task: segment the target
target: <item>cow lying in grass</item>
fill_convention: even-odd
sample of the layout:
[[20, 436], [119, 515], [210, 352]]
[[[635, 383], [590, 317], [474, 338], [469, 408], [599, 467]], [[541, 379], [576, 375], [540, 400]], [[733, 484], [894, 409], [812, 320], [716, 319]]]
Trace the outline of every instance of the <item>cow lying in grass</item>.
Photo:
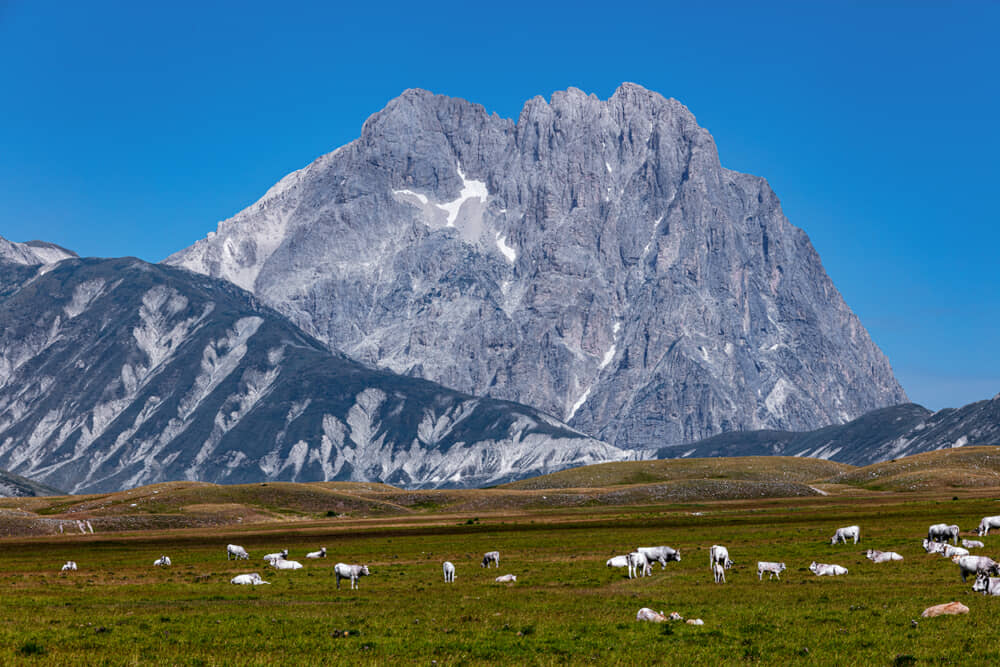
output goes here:
[[269, 562], [271, 566], [277, 570], [295, 570], [302, 569], [303, 565], [298, 561], [282, 559], [276, 559]]
[[809, 568], [816, 576], [836, 576], [848, 574], [847, 568], [836, 564], [824, 564], [812, 562]]
[[243, 574], [235, 576], [231, 581], [231, 584], [240, 585], [251, 585], [268, 584], [270, 583], [263, 580], [258, 573], [251, 573], [249, 574]]
[[505, 574], [495, 578], [495, 582], [500, 583], [516, 583], [517, 579], [516, 575], [510, 574]]
[[155, 561], [154, 560], [153, 566], [171, 566], [171, 559], [165, 555], [161, 555], [161, 557]]
[[900, 561], [904, 558], [899, 554], [895, 552], [886, 552], [870, 549], [866, 553], [866, 557], [874, 563], [881, 563], [893, 561]]
[[326, 547], [319, 549], [319, 551], [307, 553], [306, 558], [313, 559], [326, 558], [327, 554]]
[[605, 562], [607, 567], [621, 568], [628, 567], [628, 555], [621, 555], [610, 558]]
[[61, 567], [61, 571], [77, 571], [78, 567], [75, 561], [68, 561]]
[[1000, 578], [990, 577], [985, 573], [978, 573], [973, 586], [973, 591], [981, 592], [985, 595], [996, 596], [1000, 596]]
[[961, 541], [962, 546], [968, 549], [977, 548], [982, 548], [985, 546], [983, 542], [976, 540], [963, 539]]
[[661, 612], [657, 612], [649, 608], [643, 607], [637, 612], [636, 621], [663, 622], [668, 620], [661, 610]]

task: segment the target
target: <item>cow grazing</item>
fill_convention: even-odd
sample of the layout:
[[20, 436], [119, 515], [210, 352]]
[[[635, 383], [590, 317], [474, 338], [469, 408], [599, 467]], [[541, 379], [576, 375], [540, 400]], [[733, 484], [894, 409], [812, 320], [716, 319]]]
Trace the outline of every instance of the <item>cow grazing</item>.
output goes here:
[[370, 574], [368, 567], [364, 565], [350, 565], [342, 563], [337, 563], [334, 569], [336, 577], [336, 587], [340, 589], [340, 579], [349, 579], [351, 583], [351, 590], [358, 588], [357, 580], [362, 576], [369, 576]]
[[934, 542], [945, 542], [952, 540], [956, 546], [958, 543], [960, 528], [956, 525], [951, 525], [941, 523], [929, 526], [927, 539]]
[[764, 572], [769, 573], [769, 580], [776, 577], [780, 580], [780, 572], [786, 569], [785, 563], [759, 561], [757, 564], [758, 577], [760, 581]]
[[716, 562], [722, 564], [724, 568], [729, 569], [735, 564], [729, 557], [729, 553], [726, 547], [718, 545], [713, 545], [710, 549], [710, 565], [714, 565]]
[[1000, 528], [1000, 516], [989, 516], [982, 519], [977, 530], [977, 534], [980, 536], [988, 535], [991, 528]]
[[267, 554], [263, 558], [263, 560], [273, 563], [275, 561], [287, 558], [289, 550], [285, 549], [280, 552]]
[[638, 612], [636, 618], [637, 621], [660, 622], [664, 622], [669, 619], [661, 612], [657, 612], [649, 608], [643, 607]]
[[881, 563], [893, 561], [900, 561], [904, 558], [899, 554], [895, 552], [886, 552], [870, 549], [866, 553], [866, 557], [874, 563]]
[[445, 561], [443, 564], [443, 571], [444, 579], [445, 583], [453, 583], [455, 579], [455, 568], [454, 564], [449, 561]]
[[990, 577], [984, 573], [979, 573], [973, 586], [973, 591], [981, 592], [985, 595], [996, 596], [1000, 596], [1000, 578]]
[[153, 566], [171, 566], [172, 564], [171, 559], [165, 555], [161, 555], [161, 557], [155, 561], [154, 560]]
[[657, 547], [638, 547], [636, 551], [643, 553], [647, 558], [650, 563], [658, 561], [661, 565], [661, 569], [665, 568], [667, 562], [672, 561], [680, 562], [681, 558], [680, 553], [676, 550], [668, 546], [659, 546]]
[[251, 573], [249, 574], [244, 574], [238, 575], [231, 579], [231, 584], [240, 585], [252, 585], [267, 584], [271, 583], [263, 580], [258, 573]]
[[713, 562], [712, 567], [713, 575], [715, 583], [726, 583], [725, 576], [725, 569], [722, 563], [718, 562]]
[[835, 545], [839, 542], [846, 544], [848, 539], [853, 539], [854, 545], [860, 541], [860, 527], [856, 525], [846, 527], [838, 528], [831, 540], [831, 545]]
[[633, 552], [627, 555], [628, 561], [628, 577], [631, 579], [638, 576], [647, 576], [651, 575], [652, 570], [646, 555], [640, 552]]
[[491, 563], [494, 564], [498, 569], [499, 567], [500, 551], [491, 551], [485, 553], [481, 563], [481, 567], [490, 567]]
[[943, 543], [935, 542], [925, 538], [923, 541], [923, 546], [927, 553], [943, 553], [945, 546]]
[[68, 561], [61, 567], [61, 571], [77, 571], [78, 569], [77, 563], [74, 561]]
[[516, 583], [517, 579], [516, 575], [510, 574], [505, 574], [495, 578], [495, 582], [500, 583]]
[[325, 546], [318, 551], [312, 552], [307, 553], [306, 558], [313, 559], [326, 558], [327, 554]]
[[943, 544], [943, 550], [941, 551], [941, 555], [947, 558], [952, 558], [955, 556], [964, 556], [969, 555], [968, 549], [961, 547], [945, 544]]
[[971, 540], [963, 538], [961, 541], [962, 546], [969, 549], [976, 548], [982, 548], [985, 546], [983, 542], [976, 540]]
[[933, 606], [926, 609], [922, 612], [921, 616], [925, 618], [935, 617], [941, 615], [953, 615], [969, 613], [969, 608], [961, 603], [956, 601]]
[[1000, 565], [989, 557], [981, 556], [966, 555], [952, 557], [953, 562], [959, 565], [963, 583], [966, 582], [968, 574], [974, 574], [985, 573], [1000, 576]]
[[836, 576], [848, 574], [847, 568], [836, 564], [823, 564], [812, 562], [809, 568], [816, 576]]
[[295, 570], [302, 569], [303, 565], [298, 561], [283, 559], [274, 559], [269, 562], [270, 566], [278, 570]]
[[227, 547], [227, 560], [234, 559], [249, 559], [249, 554], [242, 546], [230, 544]]
[[628, 567], [628, 555], [621, 555], [610, 558], [606, 562], [606, 567], [612, 567], [617, 568]]

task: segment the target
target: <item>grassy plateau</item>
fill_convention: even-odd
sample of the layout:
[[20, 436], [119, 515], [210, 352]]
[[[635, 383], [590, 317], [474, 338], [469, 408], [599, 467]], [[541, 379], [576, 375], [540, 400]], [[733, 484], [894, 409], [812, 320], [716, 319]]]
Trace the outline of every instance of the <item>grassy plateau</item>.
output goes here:
[[[521, 664], [814, 664], [819, 665], [1000, 664], [1000, 599], [974, 594], [951, 561], [925, 553], [920, 543], [930, 523], [958, 523], [967, 537], [982, 516], [1000, 514], [1000, 487], [985, 484], [1000, 463], [995, 447], [953, 458], [939, 452], [862, 469], [797, 459], [654, 462], [594, 466], [496, 489], [419, 492], [365, 484], [253, 485], [232, 488], [179, 482], [99, 496], [3, 499], [0, 507], [0, 589], [6, 618], [0, 626], [0, 664], [110, 665]], [[605, 567], [606, 559], [641, 546], [677, 547], [683, 558], [648, 577], [629, 580], [624, 570]], [[711, 544], [726, 544], [735, 563], [724, 585], [714, 585], [707, 561]], [[354, 592], [347, 581], [337, 590], [332, 569], [336, 562], [366, 563], [372, 572]], [[704, 625], [637, 623], [635, 613], [642, 606], [704, 620]], [[306, 567], [297, 571], [275, 571], [260, 560], [264, 554], [284, 548]], [[971, 609], [969, 615], [921, 619], [924, 607], [958, 599]], [[829, 545], [837, 526], [861, 525], [861, 544]], [[780, 581], [757, 580], [757, 560], [786, 562]], [[817, 578], [807, 568], [812, 561], [847, 566], [847, 576]], [[875, 565], [863, 556], [866, 548], [898, 551], [905, 560]], [[232, 586], [232, 576], [258, 571], [271, 585]], [[702, 498], [676, 500], [663, 487], [701, 488]], [[226, 561], [226, 543], [247, 547], [251, 561]], [[1000, 557], [1000, 535], [989, 535], [976, 553]], [[500, 550], [500, 569], [481, 569], [483, 551]], [[448, 559], [457, 566], [456, 583], [445, 585], [440, 564]], [[79, 518], [93, 522], [95, 534], [67, 528]], [[326, 546], [327, 560], [306, 560], [304, 554]], [[174, 560], [170, 568], [152, 567], [162, 553]], [[495, 576], [517, 574], [515, 584], [496, 584]], [[67, 559], [79, 563], [77, 572], [58, 571]], [[795, 497], [774, 495], [794, 484]]]

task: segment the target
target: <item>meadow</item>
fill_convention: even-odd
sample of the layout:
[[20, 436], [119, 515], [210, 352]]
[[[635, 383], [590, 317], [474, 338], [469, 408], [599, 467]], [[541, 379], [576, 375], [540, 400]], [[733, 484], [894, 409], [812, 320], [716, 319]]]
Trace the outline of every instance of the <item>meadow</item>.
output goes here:
[[[6, 619], [0, 627], [0, 664], [114, 665], [417, 664], [814, 664], [819, 665], [1000, 664], [1000, 600], [971, 592], [972, 580], [962, 584], [956, 564], [923, 551], [920, 542], [932, 522], [959, 523], [965, 536], [984, 515], [1000, 514], [996, 489], [942, 487], [905, 492], [864, 491], [796, 498], [752, 498], [659, 504], [496, 508], [472, 514], [423, 505], [420, 513], [356, 517], [298, 510], [292, 519], [218, 526], [11, 537], [0, 540], [0, 587]], [[604, 567], [606, 559], [635, 547], [666, 544], [681, 550], [682, 560], [645, 578], [627, 580], [624, 570]], [[715, 543], [727, 545], [735, 564], [724, 585], [713, 584], [707, 549]], [[345, 581], [337, 591], [332, 568], [336, 562], [367, 563], [372, 571], [354, 592]], [[643, 606], [705, 620], [703, 625], [636, 623], [635, 613]], [[277, 572], [260, 562], [261, 555], [283, 548], [306, 566], [303, 570]], [[967, 616], [920, 619], [924, 607], [957, 599], [972, 609]], [[835, 528], [855, 523], [862, 527], [862, 543], [830, 546]], [[756, 560], [785, 561], [781, 581], [757, 580]], [[817, 578], [806, 569], [813, 560], [847, 566], [848, 576]], [[865, 548], [899, 551], [905, 561], [875, 565], [863, 557]], [[239, 588], [228, 583], [235, 574], [258, 571], [271, 585]], [[251, 561], [226, 561], [226, 543], [245, 545]], [[501, 550], [500, 570], [479, 567], [483, 551]], [[445, 559], [457, 565], [457, 582], [445, 585], [440, 566]], [[1000, 534], [985, 537], [987, 555], [1000, 556]], [[326, 560], [308, 561], [303, 554], [325, 545], [330, 554]], [[516, 573], [516, 584], [494, 584], [495, 575]], [[163, 553], [175, 564], [163, 570], [151, 565]], [[67, 559], [79, 563], [78, 572], [58, 572]], [[385, 487], [360, 491], [400, 494]]]

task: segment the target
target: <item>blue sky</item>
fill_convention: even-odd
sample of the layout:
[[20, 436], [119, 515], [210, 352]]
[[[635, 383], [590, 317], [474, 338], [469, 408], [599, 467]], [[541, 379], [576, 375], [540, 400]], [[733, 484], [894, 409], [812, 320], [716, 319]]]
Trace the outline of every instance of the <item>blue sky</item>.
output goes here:
[[1000, 281], [997, 277], [1000, 87], [999, 2], [617, 3], [381, 3], [47, 2], [0, 0], [0, 180], [3, 184], [0, 235], [12, 240], [45, 239], [90, 256], [134, 255], [154, 262], [190, 244], [257, 198], [284, 175], [356, 137], [365, 118], [410, 86], [465, 98], [514, 119], [526, 99], [574, 86], [607, 98], [622, 81], [633, 81], [685, 103], [716, 139], [723, 166], [767, 177], [792, 223], [807, 231], [835, 283], [887, 356], [911, 399], [936, 410], [990, 397], [1000, 391]]

